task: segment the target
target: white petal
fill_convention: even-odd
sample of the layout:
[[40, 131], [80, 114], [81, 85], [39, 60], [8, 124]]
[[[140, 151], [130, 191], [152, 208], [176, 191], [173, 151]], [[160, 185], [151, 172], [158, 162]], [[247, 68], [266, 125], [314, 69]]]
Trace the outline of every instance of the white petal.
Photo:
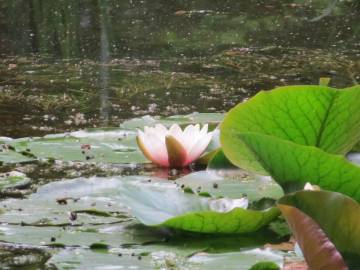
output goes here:
[[203, 152], [205, 151], [211, 140], [212, 136], [212, 132], [211, 132], [202, 137], [195, 143], [193, 147], [189, 153], [188, 160], [187, 162], [190, 163], [200, 157]]
[[199, 140], [200, 136], [199, 137], [200, 133], [199, 131], [200, 129], [200, 125], [196, 124], [198, 125], [188, 125], [185, 129], [183, 133], [183, 144], [188, 154], [191, 150], [195, 143]]
[[201, 130], [200, 133], [201, 136], [205, 135], [208, 131], [208, 124], [205, 124]]
[[168, 131], [166, 127], [160, 124], [157, 124], [155, 127], [148, 131], [148, 133], [156, 136], [161, 141], [165, 144], [165, 138], [168, 134]]
[[160, 134], [163, 134], [164, 138], [168, 133], [169, 132], [168, 130], [164, 125], [160, 124], [156, 124], [155, 126], [155, 130]]
[[[178, 124], [174, 124], [170, 127], [169, 131], [169, 135], [171, 135], [179, 142], [183, 145], [184, 145], [183, 131], [182, 130]], [[184, 148], [186, 148], [185, 145]]]

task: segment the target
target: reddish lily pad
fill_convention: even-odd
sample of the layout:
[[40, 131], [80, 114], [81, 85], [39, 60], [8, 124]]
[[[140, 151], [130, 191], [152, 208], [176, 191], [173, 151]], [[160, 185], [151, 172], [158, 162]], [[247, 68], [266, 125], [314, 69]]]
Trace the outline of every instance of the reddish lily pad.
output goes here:
[[[312, 269], [347, 269], [341, 260], [341, 256], [348, 266], [359, 266], [360, 250], [360, 205], [352, 199], [340, 193], [325, 191], [301, 191], [290, 195], [285, 196], [278, 201], [278, 206], [287, 220], [293, 230], [308, 263]], [[338, 268], [330, 268], [330, 266], [323, 268], [318, 268], [320, 264], [327, 265], [326, 262], [330, 262]]]

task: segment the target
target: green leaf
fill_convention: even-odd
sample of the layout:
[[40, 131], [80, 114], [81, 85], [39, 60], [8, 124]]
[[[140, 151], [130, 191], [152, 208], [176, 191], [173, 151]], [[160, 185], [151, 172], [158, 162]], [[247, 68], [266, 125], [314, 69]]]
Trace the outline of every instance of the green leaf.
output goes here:
[[236, 170], [211, 170], [195, 172], [176, 180], [178, 186], [188, 187], [195, 191], [206, 192], [210, 194], [214, 197], [219, 197], [223, 196], [228, 198], [235, 199], [245, 195], [252, 202], [260, 200], [265, 197], [269, 198], [278, 199], [284, 195], [282, 188], [277, 183], [271, 179], [271, 177], [252, 174], [238, 169]]
[[211, 170], [216, 169], [233, 169], [237, 167], [231, 163], [225, 155], [222, 149], [219, 149], [212, 157], [208, 164], [207, 168]]
[[51, 158], [66, 161], [103, 162], [110, 163], [130, 163], [135, 162], [139, 163], [146, 162], [145, 158], [138, 148], [135, 139], [136, 133], [132, 131], [127, 131], [120, 129], [91, 129], [61, 134], [48, 135], [41, 138], [24, 138], [11, 141], [11, 145], [15, 147], [17, 151], [27, 151], [39, 158]]
[[30, 184], [30, 180], [25, 174], [15, 171], [11, 171], [11, 172], [0, 174], [0, 191], [4, 189], [12, 188], [16, 188], [25, 186]]
[[[124, 176], [120, 177], [96, 177], [57, 181], [39, 187], [36, 192], [23, 199], [7, 199], [0, 202], [0, 209], [5, 209], [0, 214], [0, 241], [10, 243], [15, 247], [17, 242], [27, 246], [48, 248], [50, 246], [66, 247], [54, 253], [49, 262], [61, 269], [73, 268], [89, 269], [105, 267], [114, 268], [121, 266], [125, 268], [152, 269], [156, 268], [165, 269], [171, 264], [181, 269], [211, 269], [217, 265], [221, 265], [226, 261], [235, 269], [247, 270], [249, 266], [261, 260], [272, 260], [281, 263], [284, 254], [275, 254], [269, 250], [265, 252], [258, 252], [238, 251], [262, 247], [267, 243], [279, 243], [278, 236], [270, 231], [263, 230], [254, 234], [240, 235], [207, 235], [169, 231], [162, 228], [142, 226], [130, 215], [128, 207], [122, 203], [119, 189], [126, 182], [143, 182], [145, 189], [149, 177], [143, 176]], [[108, 250], [90, 250], [92, 243], [105, 243], [110, 246]], [[174, 184], [167, 181], [151, 178], [153, 185]], [[69, 212], [77, 212], [77, 219], [73, 221], [69, 220]], [[60, 204], [56, 201], [60, 198], [65, 198], [68, 204]], [[14, 253], [21, 254], [19, 250], [12, 248]], [[0, 257], [4, 254], [0, 244]], [[212, 262], [209, 267], [209, 258]]]
[[257, 161], [255, 156], [238, 137], [238, 133], [251, 132], [269, 135], [293, 142], [302, 145], [315, 146], [327, 152], [335, 154], [347, 154], [358, 141], [360, 136], [360, 108], [359, 104], [360, 96], [360, 86], [339, 90], [324, 86], [289, 86], [275, 89], [271, 91], [261, 92], [247, 102], [238, 105], [227, 114], [221, 126], [221, 142], [224, 153], [235, 165], [248, 170], [266, 174], [266, 170]]
[[196, 159], [196, 164], [203, 165], [208, 165], [209, 163], [219, 151], [221, 149], [217, 148], [219, 149], [215, 149], [208, 152], [203, 155], [197, 160]]
[[268, 261], [264, 261], [262, 262], [256, 263], [256, 264], [252, 266], [249, 270], [280, 270], [279, 266], [276, 263]]
[[133, 181], [124, 184], [120, 189], [124, 202], [127, 205], [131, 208], [133, 215], [146, 225], [153, 226], [164, 226], [187, 231], [203, 233], [249, 233], [254, 232], [267, 225], [279, 215], [279, 210], [276, 208], [271, 208], [263, 211], [249, 210], [238, 208], [232, 209], [233, 201], [230, 199], [225, 199], [228, 206], [224, 212], [222, 208], [213, 207], [215, 199], [195, 195], [183, 192], [179, 187], [174, 184], [168, 183], [148, 183]]
[[226, 213], [219, 213], [211, 211], [204, 211], [191, 213], [182, 215], [169, 219], [162, 223], [158, 224], [158, 226], [164, 226], [187, 231], [205, 233], [251, 233], [257, 231], [267, 225], [279, 215], [278, 208], [271, 208], [263, 211], [247, 210], [239, 208], [238, 208]]
[[3, 137], [3, 141], [0, 140], [0, 167], [2, 163], [3, 164], [10, 164], [15, 163], [26, 162], [35, 160], [35, 158], [24, 155], [18, 152], [14, 149], [13, 148], [9, 149], [9, 145], [11, 145], [11, 143], [16, 141], [9, 138], [8, 137], [5, 141]]
[[359, 142], [353, 147], [352, 151], [355, 152], [360, 152], [360, 142]]
[[[203, 267], [200, 269], [212, 270], [225, 269], [248, 270], [255, 264], [258, 263], [260, 264], [265, 261], [272, 261], [271, 268], [254, 268], [257, 269], [279, 269], [279, 266], [282, 266], [283, 262], [283, 256], [279, 255], [281, 254], [267, 249], [258, 249], [253, 249], [244, 251], [227, 253], [223, 254], [207, 254], [201, 253], [194, 256], [190, 258], [190, 262], [200, 263]], [[277, 268], [274, 266], [277, 265]]]
[[237, 135], [239, 138], [257, 160], [284, 189], [288, 191], [300, 189], [308, 182], [312, 184], [318, 185], [323, 189], [340, 192], [360, 201], [360, 167], [353, 164], [345, 159], [343, 156], [330, 154], [325, 152], [320, 149], [315, 147], [299, 145], [292, 142], [266, 135], [253, 133], [245, 133]]
[[[354, 265], [359, 265], [360, 251], [360, 205], [350, 198], [339, 193], [324, 191], [302, 191], [282, 197], [278, 202], [278, 204], [293, 229], [299, 241], [303, 241], [307, 242], [306, 247], [303, 247], [305, 257], [308, 256], [316, 261], [316, 258], [312, 258], [315, 247], [320, 251], [318, 245], [321, 239], [326, 242], [324, 237], [319, 234], [321, 232], [316, 232], [316, 223], [335, 246], [349, 266]], [[335, 269], [342, 269], [340, 268], [332, 268]], [[320, 269], [315, 267], [313, 269]]]
[[109, 245], [105, 243], [92, 243], [89, 247], [90, 249], [95, 250], [105, 250], [109, 249]]
[[145, 126], [153, 126], [160, 123], [166, 126], [170, 126], [173, 124], [185, 125], [192, 124], [206, 124], [206, 123], [215, 125], [219, 123], [223, 120], [225, 114], [219, 113], [199, 113], [195, 112], [187, 115], [176, 115], [168, 117], [153, 117], [148, 115], [140, 118], [134, 118], [126, 121], [121, 124], [120, 128], [128, 130], [135, 130], [138, 128], [142, 128]]

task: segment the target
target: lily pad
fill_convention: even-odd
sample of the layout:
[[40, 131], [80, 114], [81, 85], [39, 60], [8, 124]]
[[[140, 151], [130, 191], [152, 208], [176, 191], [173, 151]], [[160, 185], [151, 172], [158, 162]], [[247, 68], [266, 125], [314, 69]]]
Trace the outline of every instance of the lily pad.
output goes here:
[[211, 170], [195, 172], [176, 180], [177, 185], [191, 188], [195, 192], [208, 193], [215, 197], [219, 197], [224, 196], [228, 198], [235, 199], [245, 195], [251, 201], [249, 202], [259, 200], [265, 197], [270, 198], [277, 199], [283, 196], [282, 188], [274, 181], [270, 177], [253, 174], [242, 170], [237, 169], [235, 170]]
[[11, 172], [0, 174], [0, 190], [11, 188], [15, 188], [24, 186], [30, 183], [30, 179], [24, 174], [16, 171], [11, 171]]
[[175, 184], [159, 183], [145, 183], [137, 181], [124, 183], [120, 190], [125, 204], [131, 208], [131, 212], [143, 223], [150, 226], [164, 226], [182, 230], [203, 233], [249, 233], [254, 232], [267, 225], [279, 215], [279, 210], [276, 208], [271, 208], [263, 211], [249, 210], [237, 207], [238, 200], [234, 200], [228, 199], [220, 202], [221, 207], [218, 207], [216, 199], [204, 197], [184, 192]]
[[87, 130], [61, 134], [50, 135], [40, 138], [25, 138], [14, 140], [11, 144], [18, 151], [27, 151], [39, 158], [51, 158], [66, 161], [75, 161], [111, 163], [141, 163], [146, 161], [141, 152], [139, 151], [135, 141], [135, 132], [118, 129], [101, 130], [97, 129], [95, 130]]
[[[293, 224], [302, 223], [313, 223], [312, 228], [319, 226], [328, 238], [335, 246], [345, 260], [349, 267], [359, 265], [360, 251], [360, 221], [358, 217], [360, 216], [360, 205], [350, 198], [339, 193], [324, 191], [301, 191], [294, 194], [288, 195], [279, 200], [278, 205], [288, 220], [298, 237], [305, 240], [307, 237], [306, 226], [297, 226]], [[327, 264], [326, 260], [322, 261], [319, 255], [321, 251], [325, 255], [325, 250], [331, 248], [331, 244], [325, 244], [322, 246], [317, 246], [316, 241], [318, 244], [322, 237], [322, 243], [326, 243], [324, 235], [319, 237], [315, 234], [310, 234], [314, 237], [307, 239], [308, 243], [306, 248], [303, 246], [307, 260]], [[328, 269], [345, 269], [332, 249], [332, 257], [322, 257], [325, 259], [331, 260], [340, 268], [325, 268]], [[308, 248], [316, 248], [318, 252], [314, 253], [309, 252]]]
[[283, 263], [283, 254], [273, 252], [268, 249], [263, 250], [261, 249], [254, 249], [240, 252], [236, 252], [221, 254], [199, 254], [190, 258], [191, 263], [192, 262], [201, 264], [203, 269], [211, 269], [209, 270], [223, 269], [226, 264], [226, 269], [231, 269], [248, 270], [255, 264], [262, 261], [271, 261], [275, 263], [281, 267]]
[[[195, 253], [206, 251], [209, 257], [213, 253], [232, 253], [242, 248], [246, 249], [260, 247], [270, 242], [279, 242], [278, 236], [268, 231], [263, 231], [248, 235], [224, 235], [220, 236], [188, 234], [170, 231], [163, 228], [142, 226], [130, 215], [128, 207], [123, 202], [119, 188], [126, 183], [141, 183], [145, 189], [149, 178], [144, 176], [125, 176], [118, 177], [102, 178], [98, 177], [64, 180], [50, 183], [38, 188], [37, 192], [24, 199], [8, 199], [1, 202], [0, 208], [5, 210], [0, 216], [0, 241], [6, 241], [13, 244], [20, 243], [45, 248], [53, 247], [52, 253], [57, 253], [49, 260], [48, 265], [54, 265], [60, 268], [79, 269], [87, 269], [92, 265], [104, 265], [113, 267], [117, 264], [126, 267], [132, 266], [141, 269], [152, 269], [158, 267], [164, 267], [170, 262], [180, 267], [187, 267], [193, 269], [207, 269], [207, 265], [200, 262], [195, 264], [188, 259]], [[155, 178], [151, 178], [151, 185], [177, 185], [170, 182]], [[76, 220], [71, 220], [71, 213], [76, 213]], [[94, 246], [108, 248], [90, 250]], [[215, 256], [214, 260], [222, 260], [223, 256]], [[242, 264], [241, 255], [236, 262]], [[253, 259], [252, 264], [256, 263], [259, 258]], [[235, 266], [236, 256], [233, 256]]]
[[138, 128], [142, 128], [145, 126], [153, 126], [160, 123], [166, 126], [170, 126], [173, 124], [185, 125], [192, 124], [206, 124], [206, 123], [215, 125], [220, 123], [224, 119], [224, 114], [220, 113], [199, 113], [195, 112], [187, 115], [176, 115], [168, 117], [154, 117], [149, 115], [138, 118], [131, 119], [124, 122], [119, 127], [126, 130], [135, 130]]
[[318, 148], [296, 144], [292, 142], [266, 135], [251, 133], [239, 134], [239, 139], [243, 141], [259, 162], [280, 185], [287, 191], [291, 190], [302, 189], [307, 182], [317, 185], [324, 189], [334, 191], [340, 192], [360, 201], [360, 167], [348, 161], [343, 156], [330, 154]]
[[8, 145], [9, 145], [15, 140], [8, 140], [7, 143], [4, 143], [0, 142], [0, 167], [2, 163], [3, 164], [11, 164], [15, 163], [26, 162], [36, 160], [36, 158], [27, 156], [22, 154], [18, 152], [14, 149], [9, 149]]
[[[198, 123], [213, 123], [214, 128], [223, 118], [223, 114], [213, 113], [195, 113], [183, 116], [173, 116], [165, 118], [146, 116], [125, 121], [120, 128], [90, 129], [77, 131], [68, 133], [47, 135], [43, 137], [14, 139], [8, 138], [0, 138], [0, 144], [4, 143], [12, 146], [16, 150], [12, 151], [7, 150], [0, 151], [0, 161], [7, 163], [30, 161], [39, 158], [49, 158], [66, 161], [76, 161], [106, 163], [141, 163], [148, 162], [138, 148], [136, 142], [137, 128], [142, 128], [146, 125], [152, 126], [157, 123], [162, 123], [166, 125], [177, 123], [183, 124]], [[208, 148], [209, 151], [219, 146], [219, 134], [216, 133]]]
[[64, 250], [60, 252], [54, 256], [48, 261], [47, 265], [53, 265], [59, 269], [154, 269], [151, 263], [149, 256], [139, 256], [137, 255], [131, 256], [131, 254], [126, 254], [111, 252], [103, 252], [90, 250], [78, 249], [73, 250]]
[[314, 146], [333, 154], [347, 154], [359, 140], [360, 134], [360, 108], [359, 104], [360, 96], [360, 86], [339, 90], [324, 86], [289, 86], [275, 89], [271, 91], [261, 92], [248, 101], [237, 106], [228, 113], [221, 125], [221, 140], [223, 151], [230, 161], [241, 168], [266, 174], [266, 170], [240, 138], [238, 134], [252, 132], [272, 136], [301, 145]]

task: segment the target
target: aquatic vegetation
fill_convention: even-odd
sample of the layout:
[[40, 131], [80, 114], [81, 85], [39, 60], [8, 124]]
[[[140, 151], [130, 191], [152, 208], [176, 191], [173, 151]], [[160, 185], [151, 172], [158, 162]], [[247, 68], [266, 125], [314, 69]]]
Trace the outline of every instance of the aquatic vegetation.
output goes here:
[[[143, 154], [152, 162], [160, 166], [161, 174], [174, 174], [174, 182], [155, 177], [154, 166], [148, 171], [133, 172], [121, 176], [84, 178], [60, 181], [42, 186], [33, 194], [20, 200], [7, 200], [1, 205], [0, 228], [5, 232], [1, 239], [37, 244], [46, 235], [46, 247], [66, 249], [52, 258], [54, 262], [62, 256], [67, 257], [66, 248], [73, 243], [73, 234], [78, 236], [82, 245], [94, 250], [99, 249], [109, 256], [106, 260], [112, 261], [111, 252], [119, 239], [126, 241], [134, 236], [122, 233], [139, 222], [145, 225], [137, 233], [145, 235], [144, 241], [158, 241], [159, 236], [173, 237], [178, 233], [190, 233], [201, 239], [218, 239], [220, 247], [224, 245], [219, 235], [233, 238], [236, 233], [251, 243], [257, 239], [254, 234], [261, 235], [270, 231], [281, 241], [292, 231], [307, 264], [310, 268], [347, 269], [360, 265], [358, 222], [360, 194], [360, 168], [357, 163], [360, 132], [360, 86], [340, 90], [321, 85], [317, 86], [288, 86], [261, 93], [233, 108], [225, 116], [217, 114], [195, 114], [162, 118], [142, 117], [125, 122], [118, 129], [97, 129], [22, 139], [0, 138], [2, 146], [1, 161], [12, 166], [13, 162], [37, 162], [44, 158], [55, 163], [57, 159], [66, 162], [80, 161], [101, 165], [127, 162], [131, 166], [142, 163], [147, 167]], [[223, 255], [212, 254], [200, 255], [196, 247], [187, 248], [182, 241], [182, 247], [167, 245], [169, 249], [173, 248], [172, 260], [193, 266], [200, 262], [209, 267], [205, 260], [214, 260], [212, 266], [229, 259], [244, 258], [244, 266], [258, 268], [268, 265], [276, 269], [283, 265], [284, 254], [274, 248], [236, 252]], [[167, 260], [167, 255], [157, 256], [157, 247], [151, 244], [132, 249], [132, 254], [145, 264]], [[201, 156], [205, 150], [208, 154], [201, 162], [207, 162], [208, 170], [192, 171], [192, 167], [181, 177], [176, 176], [177, 169], [187, 166]], [[21, 178], [12, 180], [11, 175], [0, 175], [4, 181], [3, 189], [9, 189], [31, 184], [31, 179], [23, 172]], [[208, 123], [215, 127], [220, 122], [220, 146], [217, 137], [219, 130], [208, 132]], [[195, 253], [185, 260], [179, 255], [184, 249]], [[80, 228], [60, 233], [60, 228], [66, 226]], [[293, 253], [290, 257], [297, 260], [302, 257]], [[289, 248], [284, 243], [280, 243], [279, 248]], [[288, 243], [292, 252], [296, 249]], [[91, 233], [91, 237], [82, 236]], [[29, 234], [30, 229], [35, 235]]]
[[[360, 167], [345, 159], [344, 155], [355, 149], [360, 137], [360, 86], [339, 90], [323, 86], [291, 86], [275, 89], [273, 91], [260, 93], [247, 102], [232, 109], [225, 118], [221, 126], [222, 151], [230, 161], [240, 167], [253, 172], [270, 175], [287, 192], [309, 187], [308, 183], [317, 185], [322, 189], [339, 192], [354, 198], [357, 202], [343, 195], [326, 191], [302, 191], [279, 199], [278, 206], [287, 220], [302, 250], [309, 267], [313, 269], [346, 269], [350, 266], [359, 265], [357, 252], [356, 227], [360, 197]], [[349, 231], [343, 231], [350, 228], [354, 228]], [[224, 160], [225, 167], [228, 161]], [[338, 222], [342, 225], [337, 227]]]

